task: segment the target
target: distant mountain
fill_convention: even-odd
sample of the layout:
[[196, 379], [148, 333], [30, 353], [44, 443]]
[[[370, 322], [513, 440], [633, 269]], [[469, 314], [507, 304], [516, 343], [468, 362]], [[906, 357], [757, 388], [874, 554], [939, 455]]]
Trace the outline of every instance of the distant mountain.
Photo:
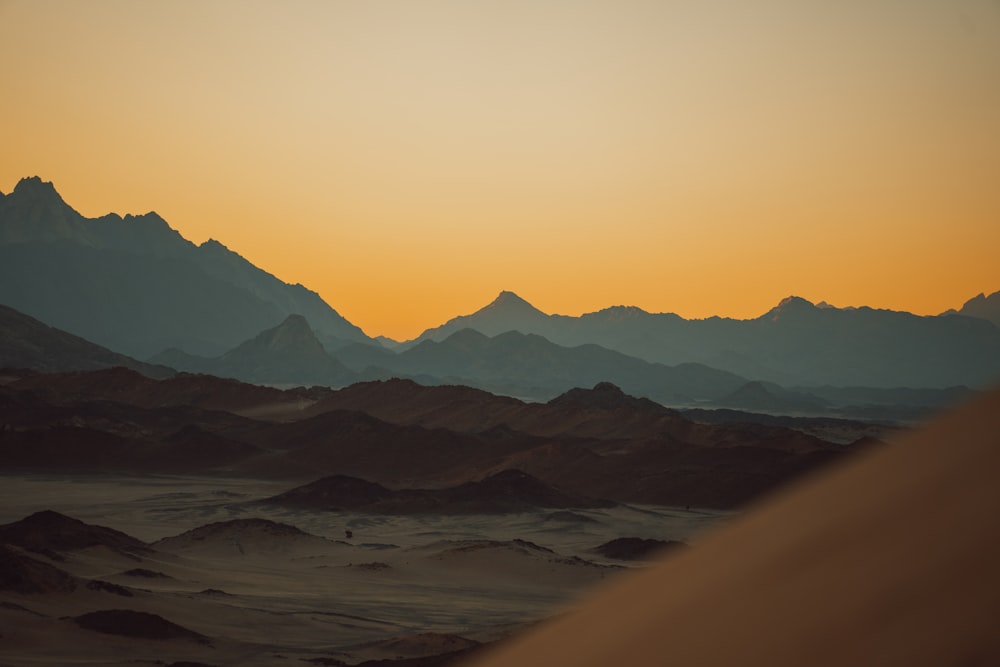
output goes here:
[[524, 333], [536, 333], [545, 336], [548, 331], [551, 318], [511, 291], [502, 291], [493, 302], [472, 314], [453, 318], [441, 326], [426, 331], [414, 342], [418, 343], [427, 340], [440, 341], [464, 329], [472, 329], [491, 337], [510, 331], [518, 331]]
[[777, 385], [756, 381], [752, 381], [742, 386], [732, 393], [722, 397], [716, 401], [717, 405], [729, 408], [752, 411], [760, 411], [766, 413], [790, 413], [798, 412], [821, 413], [825, 411], [828, 406], [827, 402], [813, 395], [787, 390]]
[[392, 358], [381, 359], [390, 374], [431, 376], [446, 382], [478, 387], [494, 392], [535, 399], [549, 399], [573, 387], [590, 386], [606, 381], [618, 385], [626, 392], [664, 402], [689, 402], [696, 399], [713, 399], [733, 391], [746, 382], [746, 378], [698, 364], [682, 364], [674, 366], [652, 363], [592, 344], [567, 347], [555, 344], [541, 336], [510, 331], [491, 337], [472, 329], [462, 329], [440, 341], [426, 340]]
[[983, 387], [1000, 379], [1000, 329], [982, 320], [962, 315], [923, 317], [908, 313], [874, 309], [819, 307], [799, 297], [789, 297], [756, 319], [740, 320], [714, 317], [702, 320], [687, 320], [675, 314], [653, 314], [634, 307], [618, 306], [576, 317], [544, 314], [514, 294], [505, 291], [490, 305], [470, 315], [454, 319], [402, 345], [411, 350], [428, 341], [442, 341], [465, 327], [492, 336], [509, 331], [542, 336], [560, 346], [596, 345], [651, 362], [666, 364], [699, 363], [748, 378], [791, 386], [948, 387], [960, 385]]
[[969, 300], [957, 311], [951, 310], [943, 314], [958, 314], [981, 319], [988, 320], [998, 327], [1000, 327], [1000, 290], [987, 296], [983, 292]]
[[328, 354], [304, 317], [300, 315], [290, 315], [278, 326], [264, 331], [217, 358], [196, 357], [175, 349], [168, 350], [152, 358], [180, 370], [204, 373], [262, 384], [325, 385], [344, 385], [355, 379], [357, 375]]
[[38, 319], [117, 351], [144, 359], [171, 346], [198, 355], [217, 355], [292, 314], [304, 315], [323, 337], [352, 342], [370, 341], [363, 332], [328, 306], [319, 296], [300, 285], [289, 285], [260, 269], [213, 239], [197, 246], [182, 237], [154, 212], [139, 216], [110, 214], [96, 219], [86, 219], [65, 203], [52, 185], [35, 177], [22, 179], [11, 194], [0, 194], [0, 301]]
[[170, 368], [141, 362], [45, 324], [12, 308], [0, 304], [0, 368], [25, 368], [48, 372], [83, 370], [94, 370], [121, 366], [132, 369], [150, 377], [167, 377], [175, 372]]

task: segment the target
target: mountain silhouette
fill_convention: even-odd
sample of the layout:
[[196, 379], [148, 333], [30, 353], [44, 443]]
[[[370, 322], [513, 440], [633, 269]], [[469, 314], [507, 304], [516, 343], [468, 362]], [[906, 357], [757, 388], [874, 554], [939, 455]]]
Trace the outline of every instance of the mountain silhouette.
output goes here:
[[594, 385], [604, 381], [614, 383], [627, 392], [664, 402], [689, 401], [693, 398], [710, 399], [729, 393], [746, 382], [746, 378], [698, 364], [682, 364], [674, 366], [652, 363], [592, 344], [569, 347], [558, 345], [539, 335], [510, 331], [491, 337], [472, 329], [461, 329], [441, 341], [426, 340], [390, 359], [383, 360], [391, 373], [415, 376], [431, 376], [446, 382], [475, 386], [494, 392], [546, 400], [573, 387]]
[[83, 370], [94, 370], [121, 366], [132, 369], [151, 377], [165, 377], [173, 374], [173, 370], [167, 367], [141, 362], [45, 324], [12, 308], [0, 304], [0, 368], [24, 368], [49, 372]]
[[452, 332], [467, 328], [473, 328], [489, 336], [494, 336], [507, 331], [524, 331], [540, 325], [547, 320], [548, 316], [511, 291], [502, 291], [495, 300], [472, 316], [458, 316], [443, 326]]
[[1000, 327], [1000, 291], [992, 293], [988, 296], [982, 293], [969, 300], [957, 311], [951, 310], [943, 314], [957, 314], [986, 320], [991, 322], [998, 327]]
[[522, 333], [537, 333], [544, 336], [548, 329], [548, 324], [551, 317], [536, 308], [515, 293], [504, 290], [491, 303], [472, 314], [455, 317], [442, 325], [424, 332], [416, 339], [403, 344], [404, 349], [428, 340], [441, 341], [464, 329], [472, 329], [490, 337], [510, 331], [518, 331]]
[[[402, 346], [409, 351], [429, 341], [443, 341], [463, 327], [491, 336], [510, 331], [542, 336], [557, 345], [570, 347], [593, 344], [644, 360], [668, 365], [698, 363], [756, 380], [772, 382], [788, 387], [840, 386], [942, 388], [963, 385], [982, 388], [1000, 379], [1000, 329], [966, 313], [929, 317], [864, 307], [850, 308], [819, 307], [800, 297], [788, 297], [758, 318], [743, 320], [715, 317], [691, 321], [671, 313], [649, 313], [634, 307], [618, 306], [579, 316], [546, 315], [515, 295], [505, 293], [485, 308], [427, 331]], [[985, 297], [969, 306], [968, 313], [995, 303]]]
[[219, 357], [205, 358], [188, 355], [175, 349], [154, 356], [154, 360], [181, 370], [211, 374], [260, 384], [345, 385], [356, 377], [354, 373], [328, 354], [304, 317], [300, 315], [290, 315], [278, 326], [265, 330]]
[[143, 360], [171, 346], [196, 355], [217, 356], [293, 313], [306, 316], [324, 339], [362, 342], [371, 340], [326, 304], [317, 294], [299, 285], [289, 285], [258, 268], [213, 239], [198, 246], [186, 240], [154, 212], [139, 216], [110, 214], [94, 219], [83, 218], [62, 199], [52, 184], [35, 177], [22, 179], [10, 194], [0, 196], [0, 301], [44, 322], [111, 349]]

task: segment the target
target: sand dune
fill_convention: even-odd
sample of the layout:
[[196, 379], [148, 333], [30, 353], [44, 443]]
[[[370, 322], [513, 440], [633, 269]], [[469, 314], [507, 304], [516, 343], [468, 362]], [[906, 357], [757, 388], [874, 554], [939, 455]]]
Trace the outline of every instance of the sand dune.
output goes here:
[[1000, 507], [1000, 390], [887, 447], [874, 451], [755, 509], [701, 544], [595, 595], [570, 615], [550, 623], [474, 663], [479, 667], [551, 665], [766, 665], [770, 667], [840, 665], [1000, 665], [1000, 569], [1000, 533], [994, 526]]

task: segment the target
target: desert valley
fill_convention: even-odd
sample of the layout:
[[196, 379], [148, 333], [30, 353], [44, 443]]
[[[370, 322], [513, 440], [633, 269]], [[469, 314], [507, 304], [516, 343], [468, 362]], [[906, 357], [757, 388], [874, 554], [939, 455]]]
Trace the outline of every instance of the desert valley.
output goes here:
[[696, 559], [702, 541], [783, 489], [805, 489], [826, 471], [879, 454], [939, 411], [971, 401], [1000, 377], [1000, 293], [977, 296], [956, 310], [929, 317], [866, 308], [840, 309], [790, 297], [759, 318], [690, 320], [621, 306], [578, 317], [547, 315], [509, 291], [474, 314], [459, 316], [409, 342], [369, 337], [304, 287], [285, 284], [214, 241], [194, 246], [155, 215], [85, 219], [62, 200], [51, 184], [29, 177], [0, 199], [0, 534], [0, 665], [436, 665], [483, 656], [663, 557]]

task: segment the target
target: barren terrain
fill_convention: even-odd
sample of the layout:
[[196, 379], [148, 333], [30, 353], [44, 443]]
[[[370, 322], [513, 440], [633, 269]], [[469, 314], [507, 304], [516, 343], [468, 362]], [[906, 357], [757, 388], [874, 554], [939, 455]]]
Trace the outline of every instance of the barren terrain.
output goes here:
[[[359, 663], [367, 660], [412, 658], [466, 651], [563, 611], [584, 593], [642, 562], [604, 557], [595, 548], [622, 536], [684, 541], [728, 514], [717, 511], [644, 506], [538, 511], [506, 515], [396, 516], [288, 509], [255, 502], [289, 489], [287, 483], [172, 476], [6, 474], [0, 485], [0, 523], [6, 524], [9, 557], [33, 566], [21, 581], [34, 581], [39, 563], [72, 576], [71, 590], [42, 586], [38, 592], [0, 591], [0, 664], [168, 664], [185, 661], [205, 664], [280, 665]], [[79, 548], [64, 537], [76, 533], [80, 525], [109, 527], [143, 542], [141, 550], [97, 533], [96, 544]], [[155, 615], [136, 619], [112, 615], [107, 622], [117, 635], [93, 629], [89, 614], [116, 610]], [[19, 544], [10, 527], [30, 527], [33, 541]], [[151, 617], [181, 627], [185, 632], [165, 632]]]

